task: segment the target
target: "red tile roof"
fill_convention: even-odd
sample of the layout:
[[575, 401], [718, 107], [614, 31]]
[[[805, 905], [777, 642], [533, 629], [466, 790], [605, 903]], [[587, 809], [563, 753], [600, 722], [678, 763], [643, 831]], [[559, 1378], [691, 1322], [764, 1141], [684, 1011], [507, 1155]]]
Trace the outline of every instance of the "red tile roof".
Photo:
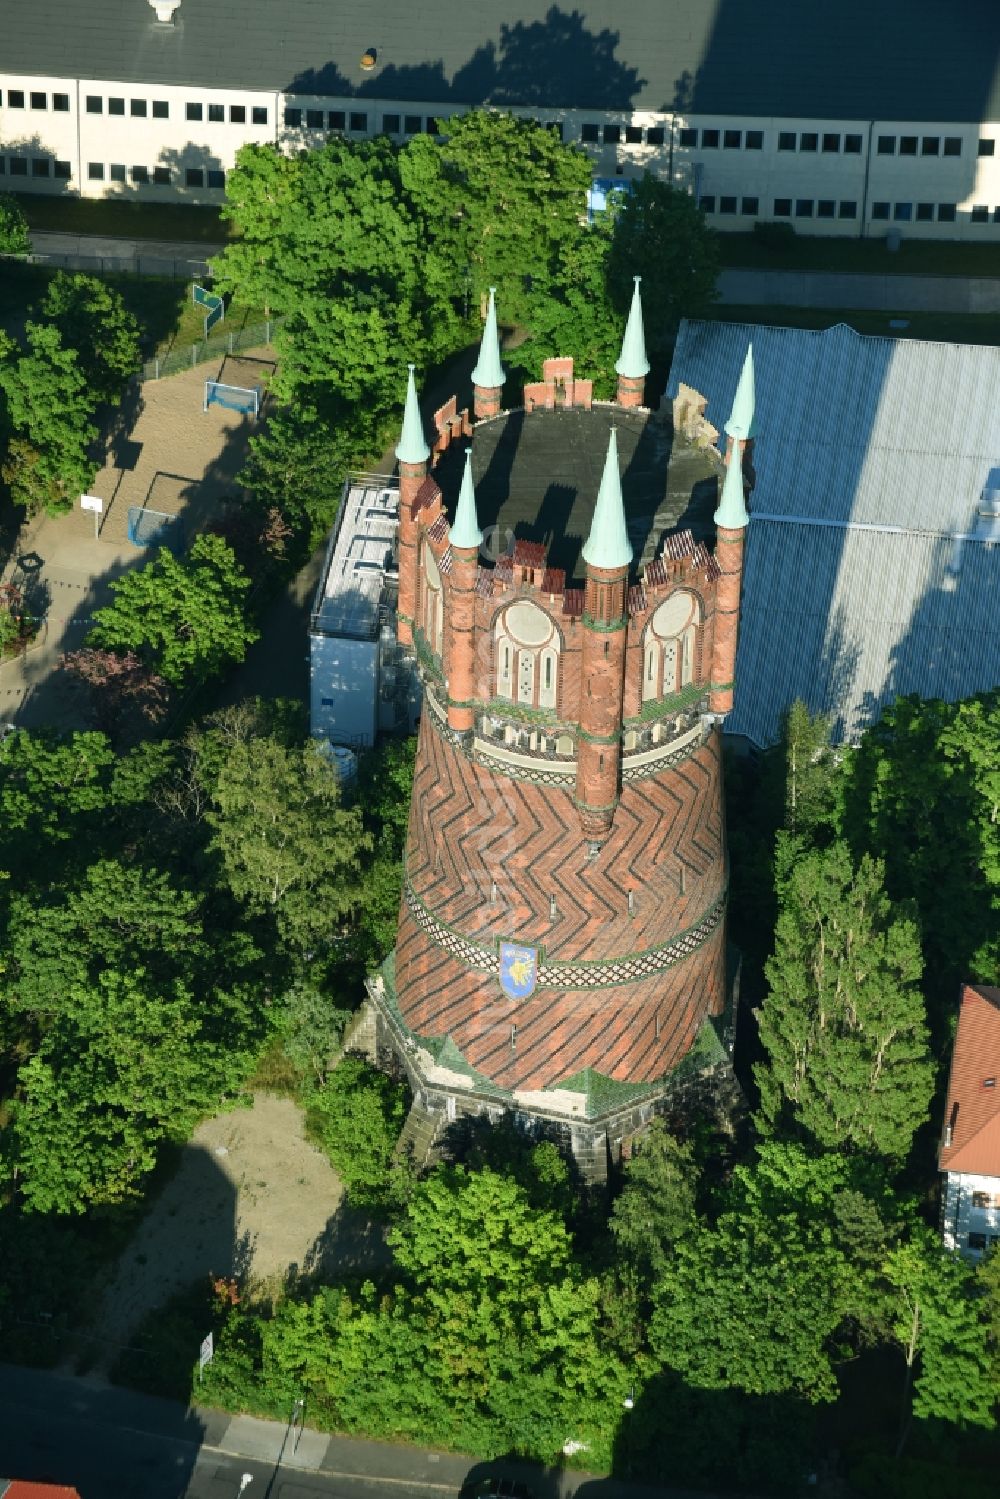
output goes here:
[[74, 1488], [64, 1486], [18, 1480], [5, 1480], [0, 1477], [0, 1499], [81, 1499], [79, 1492]]
[[944, 1119], [943, 1141], [939, 1156], [939, 1169], [1000, 1177], [1000, 988], [963, 986]]

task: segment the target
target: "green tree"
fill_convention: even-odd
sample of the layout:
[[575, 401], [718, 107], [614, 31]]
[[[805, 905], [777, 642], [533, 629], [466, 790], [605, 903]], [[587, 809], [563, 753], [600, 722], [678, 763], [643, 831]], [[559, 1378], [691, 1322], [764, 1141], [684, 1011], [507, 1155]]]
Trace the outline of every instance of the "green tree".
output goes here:
[[859, 749], [846, 761], [844, 773], [844, 835], [855, 851], [869, 850], [885, 861], [887, 890], [894, 901], [913, 899], [919, 911], [939, 1035], [944, 1036], [959, 981], [994, 981], [1000, 963], [1000, 689], [954, 703], [910, 697], [898, 699], [866, 733]]
[[238, 479], [251, 492], [255, 506], [262, 514], [275, 507], [310, 548], [322, 541], [335, 521], [342, 489], [335, 476], [357, 464], [366, 451], [355, 436], [351, 420], [334, 430], [315, 408], [297, 404], [295, 408], [281, 408], [270, 416], [262, 432], [251, 438], [247, 461]]
[[201, 1004], [178, 982], [157, 992], [140, 969], [132, 973], [105, 972], [95, 985], [69, 984], [60, 1021], [48, 1028], [39, 1051], [20, 1068], [6, 1147], [8, 1176], [14, 1173], [25, 1209], [35, 1212], [76, 1213], [96, 1204], [118, 1202], [133, 1194], [155, 1162], [157, 1145], [170, 1133], [185, 1134], [201, 1111], [216, 1105], [224, 1086], [235, 1086], [247, 1069], [248, 1057], [235, 1046], [198, 1046]]
[[754, 1395], [794, 1394], [814, 1402], [836, 1398], [832, 1342], [851, 1306], [852, 1270], [831, 1226], [831, 1202], [842, 1175], [842, 1165], [811, 1162], [797, 1147], [764, 1146], [755, 1168], [737, 1168], [735, 1188], [715, 1227], [680, 1238], [654, 1286], [650, 1346], [661, 1363], [680, 1374], [688, 1385], [703, 1389], [738, 1389]]
[[497, 286], [501, 315], [508, 321], [529, 321], [533, 298], [557, 280], [567, 242], [578, 238], [592, 174], [590, 160], [581, 149], [561, 143], [553, 132], [537, 124], [495, 111], [473, 110], [447, 121], [447, 136], [440, 148], [441, 185], [438, 209], [449, 233], [457, 226], [457, 266], [470, 266], [472, 294], [478, 301], [491, 285]]
[[289, 243], [289, 222], [302, 169], [300, 160], [268, 145], [247, 144], [238, 151], [236, 169], [228, 173], [226, 197], [221, 213], [238, 228], [238, 235], [211, 264], [216, 290], [237, 296], [245, 305], [263, 307], [266, 317], [290, 310], [291, 300], [283, 264], [292, 252]]
[[80, 839], [84, 831], [93, 826], [95, 815], [106, 807], [114, 754], [105, 736], [95, 732], [75, 732], [63, 738], [48, 730], [32, 733], [20, 729], [0, 742], [0, 843], [6, 863], [16, 860], [22, 870], [34, 867], [36, 860], [50, 861], [52, 844]]
[[27, 220], [21, 206], [15, 197], [8, 193], [0, 193], [0, 254], [21, 255], [31, 252], [30, 238]]
[[45, 508], [54, 514], [71, 508], [79, 494], [87, 489], [97, 468], [87, 453], [98, 433], [91, 421], [93, 401], [75, 351], [62, 345], [58, 330], [49, 324], [26, 324], [28, 351], [18, 356], [16, 343], [5, 334], [0, 334], [0, 390], [5, 398], [7, 422], [13, 433], [2, 472], [14, 502], [33, 514]]
[[86, 646], [136, 653], [174, 686], [212, 676], [229, 663], [242, 660], [248, 647], [259, 635], [246, 618], [250, 578], [237, 564], [232, 551], [219, 536], [204, 534], [197, 537], [187, 555], [178, 559], [162, 547], [156, 559], [110, 583], [115, 602], [94, 612], [96, 623], [86, 638]]
[[338, 775], [313, 741], [292, 749], [271, 738], [253, 738], [233, 743], [218, 774], [207, 819], [215, 830], [211, 845], [219, 853], [230, 890], [251, 912], [272, 914], [285, 942], [300, 955], [312, 949], [328, 950], [339, 937], [345, 919], [361, 898], [362, 855], [372, 844], [364, 830], [360, 810], [341, 807]]
[[933, 1233], [925, 1229], [890, 1253], [884, 1270], [893, 1313], [892, 1332], [904, 1356], [905, 1372], [897, 1456], [901, 1453], [910, 1428], [910, 1393], [918, 1367], [912, 1402], [912, 1415], [920, 1419], [937, 1418], [959, 1425], [993, 1426], [996, 1395], [984, 1321], [973, 1272], [960, 1258], [945, 1251]]
[[797, 698], [785, 715], [782, 727], [782, 744], [786, 773], [785, 800], [785, 826], [792, 833], [801, 836], [813, 836], [818, 825], [830, 821], [835, 769], [829, 743], [831, 725], [829, 718], [822, 714], [812, 715], [803, 701]]
[[695, 1228], [696, 1169], [691, 1148], [670, 1135], [662, 1121], [655, 1121], [626, 1166], [624, 1186], [612, 1209], [610, 1225], [621, 1259], [633, 1266], [647, 1292], [663, 1273], [678, 1241]]
[[761, 1040], [769, 1062], [754, 1069], [761, 1094], [761, 1118], [773, 1129], [784, 1113], [826, 1148], [872, 1151], [899, 1161], [906, 1156], [914, 1132], [927, 1116], [934, 1077], [919, 986], [922, 964], [916, 926], [907, 916], [896, 916], [884, 890], [884, 866], [865, 855], [856, 869], [845, 844], [805, 852], [785, 834], [779, 844], [778, 888], [780, 904], [774, 956], [766, 964], [769, 991], [758, 1019]]
[[511, 352], [507, 362], [530, 379], [540, 379], [544, 360], [555, 355], [572, 356], [578, 373], [594, 381], [594, 398], [613, 399], [618, 385], [614, 366], [622, 346], [625, 318], [609, 300], [607, 292], [607, 267], [614, 229], [614, 213], [608, 212], [589, 227], [577, 227], [560, 246], [551, 282], [532, 294], [527, 320], [531, 336]]
[[408, 1110], [407, 1088], [355, 1056], [345, 1056], [319, 1087], [312, 1089], [307, 1096], [307, 1115], [311, 1132], [325, 1150], [346, 1187], [351, 1202], [364, 1208], [385, 1206], [390, 1185], [393, 1153]]
[[89, 867], [78, 884], [48, 892], [46, 900], [16, 894], [12, 900], [7, 939], [8, 962], [5, 988], [16, 1008], [44, 1018], [60, 1014], [67, 983], [93, 984], [105, 968], [129, 973], [141, 967], [154, 983], [185, 975], [190, 981], [218, 952], [206, 942], [199, 917], [201, 899], [194, 892], [178, 887], [167, 873], [106, 858]]
[[306, 981], [300, 980], [291, 985], [282, 997], [281, 1009], [276, 1023], [285, 1053], [298, 1071], [318, 1086], [325, 1081], [332, 1057], [336, 1051], [351, 1011], [332, 1006], [329, 996]]
[[56, 328], [64, 346], [74, 351], [93, 403], [117, 401], [127, 381], [139, 366], [140, 332], [138, 321], [126, 307], [120, 293], [101, 279], [90, 276], [57, 272], [51, 281], [39, 309], [41, 316]]
[[608, 285], [615, 306], [627, 311], [632, 292], [632, 277], [641, 275], [646, 341], [649, 352], [662, 355], [668, 349], [682, 316], [697, 317], [715, 300], [719, 261], [717, 240], [692, 195], [646, 173], [626, 198], [617, 216], [608, 266]]

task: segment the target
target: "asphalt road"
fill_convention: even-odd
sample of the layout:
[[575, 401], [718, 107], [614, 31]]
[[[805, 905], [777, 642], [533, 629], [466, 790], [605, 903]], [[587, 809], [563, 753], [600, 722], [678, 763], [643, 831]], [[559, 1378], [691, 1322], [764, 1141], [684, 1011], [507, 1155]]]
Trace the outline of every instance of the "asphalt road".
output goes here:
[[[198, 1418], [191, 1418], [187, 1435], [135, 1430], [128, 1427], [107, 1425], [69, 1409], [38, 1410], [33, 1404], [23, 1405], [4, 1391], [0, 1421], [0, 1471], [2, 1475], [74, 1485], [84, 1499], [236, 1499], [244, 1473], [253, 1475], [243, 1499], [306, 1499], [306, 1495], [342, 1499], [369, 1499], [376, 1493], [397, 1495], [401, 1499], [444, 1499], [457, 1493], [453, 1484], [408, 1483], [405, 1479], [366, 1478], [297, 1469], [282, 1463], [226, 1453], [203, 1439], [212, 1434], [199, 1429]], [[293, 1462], [294, 1433], [288, 1434], [287, 1457]]]

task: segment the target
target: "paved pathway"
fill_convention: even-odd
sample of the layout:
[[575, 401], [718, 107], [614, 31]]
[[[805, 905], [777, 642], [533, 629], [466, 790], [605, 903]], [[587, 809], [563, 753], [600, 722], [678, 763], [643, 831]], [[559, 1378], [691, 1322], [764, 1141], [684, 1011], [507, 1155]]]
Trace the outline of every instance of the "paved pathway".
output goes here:
[[523, 1478], [538, 1499], [711, 1499], [710, 1495], [650, 1488], [583, 1472], [553, 1469], [505, 1459], [487, 1463], [459, 1454], [337, 1436], [257, 1419], [132, 1393], [92, 1379], [80, 1379], [0, 1364], [0, 1471], [24, 1478], [77, 1484], [84, 1499], [236, 1499], [242, 1474], [252, 1475], [245, 1499], [303, 1499], [312, 1495], [341, 1499], [361, 1499], [379, 1492], [423, 1499], [454, 1499], [463, 1483], [489, 1474]]
[[208, 258], [222, 250], [221, 244], [164, 240], [152, 240], [43, 231], [31, 231], [32, 250], [38, 255], [51, 257], [61, 267], [83, 269], [130, 269], [147, 273], [191, 276], [204, 275]]

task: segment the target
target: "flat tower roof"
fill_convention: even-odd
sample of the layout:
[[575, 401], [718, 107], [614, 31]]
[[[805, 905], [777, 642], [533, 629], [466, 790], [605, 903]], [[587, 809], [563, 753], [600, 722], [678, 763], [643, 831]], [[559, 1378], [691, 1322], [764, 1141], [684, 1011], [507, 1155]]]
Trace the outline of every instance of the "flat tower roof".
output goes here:
[[[696, 541], [712, 541], [721, 465], [716, 457], [675, 434], [670, 421], [614, 406], [595, 405], [590, 411], [580, 409], [517, 411], [476, 426], [473, 437], [473, 468], [479, 524], [485, 538], [484, 554], [494, 561], [517, 539], [544, 543], [550, 567], [565, 569], [567, 581], [583, 581], [582, 547], [588, 536], [612, 427], [616, 428], [621, 467], [622, 489], [635, 573], [658, 554], [663, 535], [679, 529], [690, 529]], [[433, 472], [453, 518], [467, 444], [459, 440], [442, 458]]]

